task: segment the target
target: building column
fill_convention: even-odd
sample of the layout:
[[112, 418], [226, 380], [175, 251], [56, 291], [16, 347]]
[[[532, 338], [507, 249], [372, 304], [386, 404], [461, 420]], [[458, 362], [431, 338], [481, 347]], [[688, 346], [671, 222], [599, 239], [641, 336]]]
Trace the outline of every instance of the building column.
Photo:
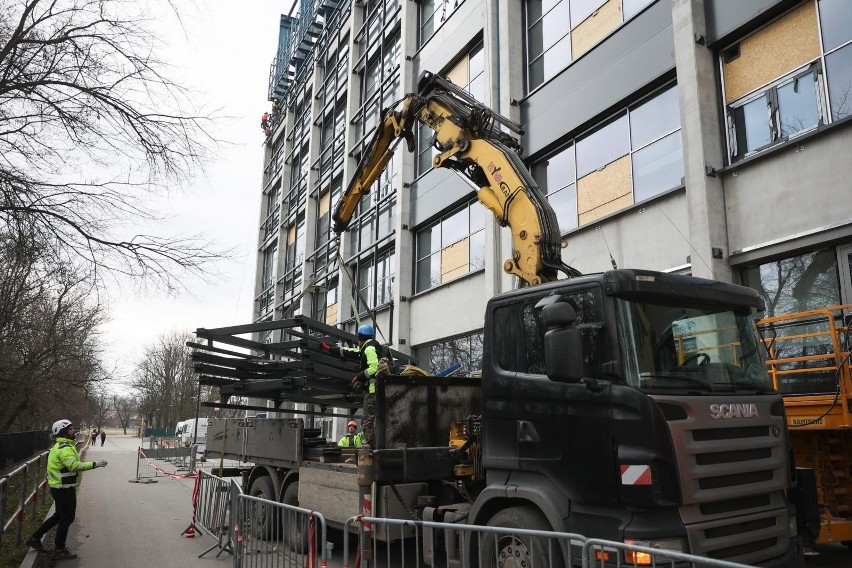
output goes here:
[[724, 165], [723, 132], [719, 120], [720, 99], [717, 84], [717, 63], [713, 51], [704, 45], [706, 33], [704, 0], [673, 0], [673, 30], [683, 145], [686, 194], [689, 218], [688, 222], [691, 269], [692, 275], [728, 282], [732, 282], [732, 273], [728, 260], [729, 253], [723, 179], [715, 175], [714, 171]]
[[[411, 228], [411, 192], [410, 183], [415, 177], [415, 153], [408, 152], [403, 142], [398, 147], [390, 166], [399, 168], [396, 178], [396, 212], [394, 221], [395, 239], [395, 261], [392, 299], [394, 307], [391, 324], [394, 341], [391, 347], [403, 353], [411, 354], [411, 312], [409, 298], [414, 292], [414, 274], [415, 238]], [[416, 91], [418, 78], [415, 73], [415, 66], [408, 60], [417, 52], [418, 22], [419, 2], [403, 2], [401, 7], [400, 68], [400, 91], [395, 95], [395, 100], [402, 99], [406, 94]]]
[[[524, 3], [511, 0], [489, 0], [484, 32], [488, 81], [491, 86], [490, 99], [485, 101], [487, 106], [506, 117], [517, 122], [521, 120], [519, 101], [524, 97], [526, 32], [524, 26]], [[503, 269], [504, 261], [512, 258], [513, 246], [511, 231], [499, 225], [495, 217], [489, 212], [486, 217], [486, 293], [488, 297], [517, 288], [520, 282], [517, 276], [506, 273]]]

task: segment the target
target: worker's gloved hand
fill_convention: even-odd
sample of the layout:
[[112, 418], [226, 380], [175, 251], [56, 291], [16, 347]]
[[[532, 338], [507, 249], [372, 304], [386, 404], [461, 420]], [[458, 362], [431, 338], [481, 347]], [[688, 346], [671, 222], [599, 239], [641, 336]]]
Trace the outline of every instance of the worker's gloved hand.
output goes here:
[[356, 393], [363, 391], [366, 383], [366, 377], [362, 371], [354, 376], [350, 384], [352, 391]]
[[321, 342], [320, 344], [321, 348], [325, 351], [330, 351], [331, 349], [330, 345], [324, 342]]
[[107, 466], [108, 462], [105, 460], [101, 460], [97, 462], [96, 461], [94, 467], [98, 467], [102, 468]]
[[338, 354], [341, 359], [345, 359], [346, 357], [346, 352], [343, 346], [344, 345], [336, 344], [337, 350], [338, 350]]

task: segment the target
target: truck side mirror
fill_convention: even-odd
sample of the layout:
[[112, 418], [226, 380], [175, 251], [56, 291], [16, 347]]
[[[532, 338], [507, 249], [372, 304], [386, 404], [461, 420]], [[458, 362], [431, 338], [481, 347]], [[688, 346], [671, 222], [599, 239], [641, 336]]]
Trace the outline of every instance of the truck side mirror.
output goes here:
[[575, 324], [577, 316], [575, 310], [570, 304], [563, 302], [556, 302], [545, 306], [542, 310], [542, 320], [550, 329], [544, 333], [544, 349], [546, 373], [550, 379], [562, 382], [577, 382], [583, 378], [583, 354], [581, 330]]

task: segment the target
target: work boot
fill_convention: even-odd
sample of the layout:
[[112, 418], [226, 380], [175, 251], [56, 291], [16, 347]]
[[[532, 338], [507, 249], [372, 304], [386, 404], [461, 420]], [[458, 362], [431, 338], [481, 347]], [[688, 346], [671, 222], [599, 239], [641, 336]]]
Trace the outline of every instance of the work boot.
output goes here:
[[45, 550], [42, 544], [41, 540], [34, 537], [31, 537], [26, 540], [26, 544], [30, 547], [40, 552], [44, 552]]
[[77, 558], [77, 555], [71, 552], [67, 547], [62, 547], [64, 548], [56, 549], [53, 553], [53, 557], [59, 559], [73, 559]]

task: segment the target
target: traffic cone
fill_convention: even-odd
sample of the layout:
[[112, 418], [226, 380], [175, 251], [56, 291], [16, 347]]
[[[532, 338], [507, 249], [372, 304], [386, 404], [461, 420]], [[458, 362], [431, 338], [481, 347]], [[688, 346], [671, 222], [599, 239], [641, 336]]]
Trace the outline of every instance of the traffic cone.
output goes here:
[[195, 534], [195, 529], [193, 524], [192, 524], [181, 534], [187, 538], [194, 538]]

